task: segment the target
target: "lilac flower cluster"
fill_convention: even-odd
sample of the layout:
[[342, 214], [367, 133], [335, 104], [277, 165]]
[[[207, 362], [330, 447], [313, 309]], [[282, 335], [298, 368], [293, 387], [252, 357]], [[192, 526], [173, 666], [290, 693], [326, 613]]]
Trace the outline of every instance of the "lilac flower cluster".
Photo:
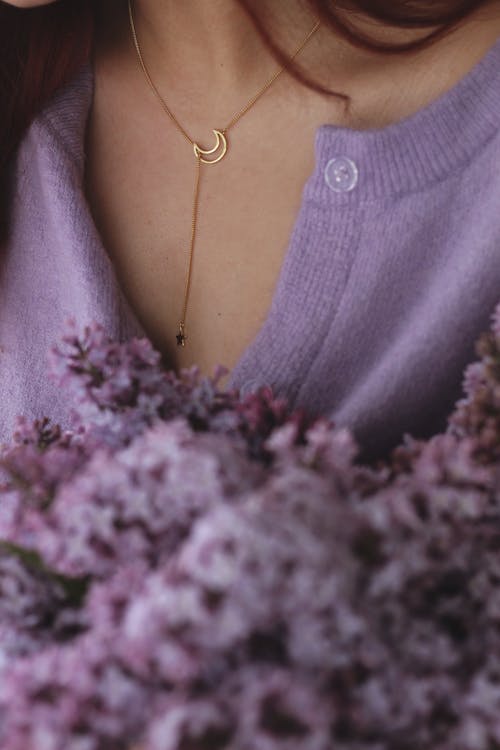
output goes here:
[[74, 401], [71, 429], [64, 432], [46, 420], [31, 424], [20, 418], [16, 435], [0, 458], [4, 481], [0, 494], [0, 737], [1, 750], [495, 750], [500, 744], [500, 306], [491, 331], [478, 342], [479, 361], [467, 368], [464, 397], [450, 418], [447, 432], [424, 442], [408, 438], [377, 468], [360, 465], [353, 435], [324, 419], [310, 421], [304, 413], [293, 413], [265, 387], [245, 398], [218, 388], [218, 377], [203, 379], [195, 368], [178, 376], [161, 369], [158, 355], [147, 341], [110, 342], [97, 324], [78, 334], [74, 325], [52, 355], [54, 373]]

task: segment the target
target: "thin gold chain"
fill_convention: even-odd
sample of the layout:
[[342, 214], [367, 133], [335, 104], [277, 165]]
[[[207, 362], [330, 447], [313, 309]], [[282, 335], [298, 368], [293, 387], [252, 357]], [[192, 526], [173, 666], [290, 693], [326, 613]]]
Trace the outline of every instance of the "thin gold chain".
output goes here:
[[[191, 275], [197, 223], [201, 163], [210, 164], [219, 163], [227, 152], [228, 148], [226, 133], [257, 101], [274, 82], [285, 69], [286, 65], [282, 66], [244, 107], [236, 114], [224, 128], [212, 130], [216, 138], [216, 145], [210, 150], [204, 150], [191, 138], [170, 110], [153, 82], [145, 63], [139, 43], [135, 25], [132, 4], [132, 0], [128, 0], [128, 6], [131, 32], [139, 63], [149, 85], [165, 112], [173, 122], [186, 140], [190, 143], [193, 148], [197, 164], [194, 193], [190, 248], [187, 277], [185, 285], [183, 309], [176, 338], [178, 345], [184, 346], [187, 338], [185, 331], [185, 325], [191, 281]], [[293, 61], [307, 44], [320, 25], [320, 21], [317, 21], [304, 40], [288, 61]], [[218, 152], [218, 156], [210, 160], [202, 157]]]

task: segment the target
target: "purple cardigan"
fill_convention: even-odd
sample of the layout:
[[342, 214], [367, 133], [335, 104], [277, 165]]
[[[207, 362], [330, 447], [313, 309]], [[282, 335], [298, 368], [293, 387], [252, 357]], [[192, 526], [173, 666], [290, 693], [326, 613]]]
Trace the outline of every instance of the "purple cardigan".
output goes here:
[[[232, 371], [230, 383], [245, 392], [267, 382], [297, 406], [332, 416], [339, 425], [349, 425], [366, 450], [382, 451], [397, 442], [406, 431], [420, 438], [441, 428], [455, 400], [460, 396], [463, 367], [474, 358], [474, 340], [487, 327], [500, 293], [500, 38], [482, 59], [456, 86], [415, 114], [386, 128], [358, 131], [325, 123], [315, 133], [315, 168], [304, 185], [301, 203], [267, 320]], [[72, 314], [81, 325], [97, 319], [115, 339], [146, 335], [122, 292], [93, 220], [83, 190], [84, 136], [93, 90], [93, 73], [88, 64], [68, 87], [61, 91], [30, 127], [18, 151], [15, 170], [11, 234], [0, 255], [0, 440], [9, 440], [17, 413], [32, 418], [50, 414], [65, 427], [68, 423], [69, 399], [46, 376], [46, 352], [58, 339], [66, 318]]]

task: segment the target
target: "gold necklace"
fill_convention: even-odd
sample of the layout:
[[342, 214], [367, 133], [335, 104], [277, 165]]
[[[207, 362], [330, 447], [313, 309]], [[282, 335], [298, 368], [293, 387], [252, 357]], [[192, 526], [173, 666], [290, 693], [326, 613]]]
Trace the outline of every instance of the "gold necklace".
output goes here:
[[[187, 277], [185, 287], [184, 302], [178, 332], [176, 336], [177, 345], [184, 347], [187, 339], [186, 330], [186, 318], [191, 279], [191, 275], [198, 211], [200, 170], [201, 164], [214, 164], [220, 162], [228, 152], [227, 132], [256, 102], [284, 70], [286, 66], [281, 67], [250, 101], [247, 105], [236, 114], [224, 128], [212, 130], [216, 139], [215, 146], [211, 149], [204, 150], [194, 141], [190, 137], [180, 124], [167, 106], [153, 82], [145, 64], [137, 36], [132, 9], [132, 0], [128, 0], [130, 26], [135, 47], [140, 65], [153, 92], [158, 99], [163, 109], [193, 148], [197, 163], [192, 219], [191, 239]], [[320, 21], [317, 21], [300, 46], [290, 58], [290, 62], [300, 53], [320, 25]], [[211, 158], [205, 158], [217, 153], [219, 154]]]

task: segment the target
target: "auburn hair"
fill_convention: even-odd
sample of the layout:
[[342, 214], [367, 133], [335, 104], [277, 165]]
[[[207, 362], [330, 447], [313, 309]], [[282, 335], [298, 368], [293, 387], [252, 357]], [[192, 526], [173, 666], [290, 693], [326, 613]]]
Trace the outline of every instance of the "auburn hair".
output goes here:
[[[0, 1], [0, 241], [5, 232], [8, 213], [9, 175], [13, 155], [24, 132], [34, 118], [59, 88], [67, 84], [88, 58], [91, 52], [98, 0], [60, 0], [53, 4], [27, 10], [14, 7]], [[449, 32], [480, 7], [492, 4], [492, 0], [351, 0], [306, 0], [312, 11], [324, 26], [332, 28], [358, 47], [387, 54], [402, 54], [429, 46]], [[295, 61], [290, 64], [286, 53], [276, 43], [259, 9], [259, 0], [233, 0], [243, 7], [267, 46], [280, 64], [285, 64], [292, 75], [303, 84], [321, 93], [346, 98], [342, 93], [330, 91], [308, 77]], [[346, 10], [360, 12], [390, 26], [411, 29], [430, 29], [429, 33], [412, 42], [401, 44], [380, 42], [363, 34], [349, 22]]]

